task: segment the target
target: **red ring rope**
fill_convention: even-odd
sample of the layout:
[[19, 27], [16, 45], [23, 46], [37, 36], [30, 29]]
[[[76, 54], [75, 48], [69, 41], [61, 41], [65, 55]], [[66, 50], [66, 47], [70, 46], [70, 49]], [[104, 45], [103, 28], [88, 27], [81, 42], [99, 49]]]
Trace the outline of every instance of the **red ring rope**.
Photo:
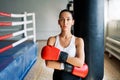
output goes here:
[[0, 53], [1, 53], [11, 48], [13, 48], [13, 46], [11, 45], [9, 45], [5, 47], [0, 49]]
[[7, 35], [0, 36], [0, 40], [3, 40], [9, 38], [13, 36], [12, 34], [5, 34]]
[[3, 12], [0, 12], [0, 16], [12, 17], [11, 16], [11, 14]]
[[12, 22], [0, 22], [0, 26], [12, 26]]

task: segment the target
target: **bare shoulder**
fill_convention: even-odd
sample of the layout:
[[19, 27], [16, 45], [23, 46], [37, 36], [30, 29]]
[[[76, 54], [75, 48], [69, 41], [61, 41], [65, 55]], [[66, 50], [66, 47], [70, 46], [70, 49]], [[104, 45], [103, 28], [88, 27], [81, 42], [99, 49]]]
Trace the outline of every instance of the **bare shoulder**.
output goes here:
[[75, 44], [77, 45], [82, 44], [80, 45], [84, 45], [84, 41], [83, 38], [79, 37], [75, 37]]
[[47, 45], [52, 45], [53, 46], [54, 45], [56, 40], [56, 36], [52, 36], [50, 37], [49, 37], [47, 41]]

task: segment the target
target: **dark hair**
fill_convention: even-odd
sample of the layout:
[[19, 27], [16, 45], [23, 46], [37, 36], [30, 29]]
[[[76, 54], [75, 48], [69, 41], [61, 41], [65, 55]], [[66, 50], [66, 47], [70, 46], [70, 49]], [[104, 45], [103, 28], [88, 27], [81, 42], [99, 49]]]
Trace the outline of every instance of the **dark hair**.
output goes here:
[[61, 10], [61, 12], [59, 14], [59, 19], [61, 15], [63, 12], [69, 12], [72, 16], [73, 18], [73, 15], [71, 11], [67, 9], [65, 9]]

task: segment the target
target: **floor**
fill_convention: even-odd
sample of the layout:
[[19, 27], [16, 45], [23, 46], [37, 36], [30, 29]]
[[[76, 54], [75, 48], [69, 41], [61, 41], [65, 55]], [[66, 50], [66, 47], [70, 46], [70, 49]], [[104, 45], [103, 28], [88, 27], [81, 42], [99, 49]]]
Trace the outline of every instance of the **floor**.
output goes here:
[[113, 57], [109, 58], [109, 54], [107, 53], [105, 53], [104, 58], [104, 80], [120, 80], [120, 60], [119, 60], [112, 56]]
[[[24, 79], [25, 80], [52, 80], [52, 77], [53, 69], [49, 68], [48, 69], [45, 65], [45, 63], [43, 59], [41, 59], [40, 54], [41, 49], [45, 44], [46, 46], [46, 41], [38, 41], [39, 51], [37, 52], [39, 52], [38, 56], [38, 60], [36, 62], [33, 66], [31, 70], [29, 71], [27, 75]], [[108, 53], [105, 53], [104, 56], [104, 76], [103, 80], [120, 80], [120, 61], [114, 57], [110, 58], [107, 56], [109, 56]]]

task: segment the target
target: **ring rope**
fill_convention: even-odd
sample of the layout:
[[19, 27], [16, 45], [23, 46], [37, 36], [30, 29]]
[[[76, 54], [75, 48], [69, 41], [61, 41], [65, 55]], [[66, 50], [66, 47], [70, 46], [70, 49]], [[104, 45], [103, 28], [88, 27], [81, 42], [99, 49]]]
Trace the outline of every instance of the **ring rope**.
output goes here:
[[0, 53], [4, 53], [3, 52], [12, 48], [24, 42], [28, 39], [30, 39], [34, 37], [32, 34], [31, 36], [29, 36], [18, 41], [13, 43], [13, 44], [7, 46], [2, 48], [0, 48]]
[[[13, 43], [2, 48], [0, 48], [0, 53], [1, 53], [14, 47], [24, 42], [29, 39], [33, 39], [34, 42], [36, 42], [36, 34], [35, 29], [36, 31], [35, 18], [35, 13], [26, 13], [26, 12], [23, 14], [11, 14], [3, 12], [0, 12], [0, 16], [9, 17], [20, 17], [24, 18], [24, 20], [20, 22], [0, 22], [0, 27], [7, 26], [12, 26], [23, 25], [24, 27], [24, 29], [20, 31], [9, 34], [7, 34], [0, 36], [0, 40], [5, 40], [5, 39], [17, 36], [21, 34], [25, 34], [24, 35], [26, 34], [26, 36], [20, 40], [17, 41]], [[27, 28], [27, 24], [29, 24], [32, 23], [32, 28]], [[32, 20], [29, 20], [28, 22], [27, 18], [28, 16], [32, 16]], [[33, 35], [31, 34], [28, 35], [27, 33], [28, 31], [32, 31]]]
[[4, 40], [8, 38], [14, 37], [24, 33], [26, 31], [22, 30], [14, 33], [8, 34], [1, 36], [0, 35], [0, 40]]
[[[22, 14], [12, 14], [5, 12], [0, 12], [0, 16], [6, 17], [10, 17], [17, 18], [24, 17], [26, 15]], [[26, 16], [31, 16], [35, 14], [33, 13], [27, 13]]]
[[22, 22], [0, 22], [0, 27], [5, 26], [15, 26], [27, 24], [33, 23], [33, 21], [31, 19], [30, 21]]
[[[26, 31], [24, 30], [20, 30], [22, 31], [15, 32], [13, 33], [0, 36], [0, 40], [4, 40], [8, 38], [14, 37], [24, 33]], [[31, 28], [27, 29], [27, 31], [32, 31], [33, 29], [34, 28]]]
[[0, 12], [0, 16], [12, 17], [11, 16], [11, 14], [4, 12]]
[[0, 40], [4, 40], [13, 36], [12, 34], [5, 34], [7, 35], [0, 36]]

